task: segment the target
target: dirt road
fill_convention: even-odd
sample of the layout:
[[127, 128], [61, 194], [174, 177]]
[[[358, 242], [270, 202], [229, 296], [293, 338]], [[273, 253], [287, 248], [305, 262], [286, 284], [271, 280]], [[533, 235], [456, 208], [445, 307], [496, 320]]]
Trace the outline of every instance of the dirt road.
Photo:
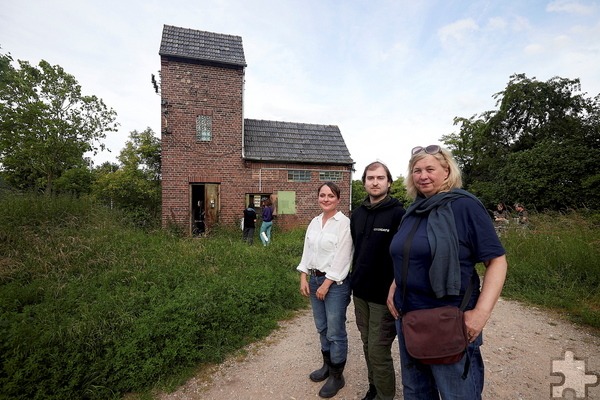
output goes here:
[[[500, 299], [484, 332], [484, 343], [482, 351], [486, 367], [485, 399], [535, 400], [552, 398], [552, 384], [561, 385], [561, 376], [552, 376], [553, 360], [565, 359], [565, 351], [572, 351], [575, 358], [586, 361], [579, 364], [583, 379], [596, 380], [592, 372], [600, 373], [600, 337], [555, 315], [512, 301]], [[174, 393], [160, 395], [160, 400], [235, 400], [285, 399], [289, 400], [318, 399], [318, 392], [322, 384], [310, 382], [307, 373], [320, 366], [320, 355], [318, 341], [310, 309], [299, 313], [296, 318], [281, 323], [279, 329], [262, 342], [249, 346], [242, 355], [231, 358], [221, 365], [192, 379]], [[348, 309], [349, 355], [345, 373], [346, 385], [334, 399], [362, 399], [368, 387], [361, 342], [356, 327], [352, 303]], [[587, 386], [587, 399], [600, 399], [600, 385]], [[397, 398], [402, 399], [401, 382], [397, 379]], [[576, 393], [566, 391], [563, 398], [574, 399]], [[398, 354], [396, 341], [393, 350], [397, 364]]]

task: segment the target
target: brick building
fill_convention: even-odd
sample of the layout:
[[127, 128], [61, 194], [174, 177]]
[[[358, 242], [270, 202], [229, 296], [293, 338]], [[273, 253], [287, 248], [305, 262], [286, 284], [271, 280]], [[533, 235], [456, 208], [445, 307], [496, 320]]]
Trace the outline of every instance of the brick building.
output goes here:
[[244, 78], [246, 65], [241, 37], [188, 29], [164, 25], [159, 54], [161, 58], [161, 105], [162, 185], [162, 226], [174, 223], [191, 233], [201, 219], [208, 228], [217, 223], [230, 225], [237, 224], [245, 207], [250, 203], [254, 204], [260, 216], [261, 199], [270, 198], [274, 202], [277, 227], [288, 227], [307, 224], [319, 211], [316, 188], [324, 181], [335, 181], [342, 189], [340, 210], [347, 213], [350, 207], [350, 193], [353, 163], [338, 126], [248, 119], [244, 119]]

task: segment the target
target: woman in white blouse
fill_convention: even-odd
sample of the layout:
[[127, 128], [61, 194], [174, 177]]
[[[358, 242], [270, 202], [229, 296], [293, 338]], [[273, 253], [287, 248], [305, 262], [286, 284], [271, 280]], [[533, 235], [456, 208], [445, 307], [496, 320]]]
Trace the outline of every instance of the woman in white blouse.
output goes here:
[[310, 298], [315, 324], [320, 337], [321, 350], [323, 358], [323, 366], [308, 376], [314, 382], [327, 380], [318, 395], [325, 398], [333, 397], [345, 384], [343, 373], [346, 362], [348, 347], [346, 327], [346, 310], [350, 300], [350, 289], [348, 276], [353, 252], [353, 244], [350, 232], [350, 219], [337, 209], [340, 201], [340, 189], [335, 183], [327, 182], [318, 187], [318, 201], [323, 212], [313, 219], [307, 228], [302, 257], [297, 270], [301, 272], [300, 283], [300, 292], [305, 296]]

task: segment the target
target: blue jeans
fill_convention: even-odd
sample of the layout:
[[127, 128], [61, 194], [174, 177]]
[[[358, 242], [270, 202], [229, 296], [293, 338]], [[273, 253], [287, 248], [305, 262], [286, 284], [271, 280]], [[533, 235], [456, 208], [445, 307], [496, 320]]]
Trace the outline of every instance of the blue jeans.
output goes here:
[[316, 298], [316, 291], [326, 278], [322, 277], [310, 276], [309, 284], [310, 292], [310, 297], [315, 325], [320, 336], [321, 351], [330, 351], [331, 363], [336, 364], [346, 361], [348, 349], [348, 341], [346, 327], [346, 311], [350, 301], [350, 283], [348, 278], [340, 285], [333, 283], [330, 287], [328, 292], [323, 301]]
[[[464, 356], [460, 362], [448, 365], [429, 365], [421, 364], [407, 353], [402, 330], [401, 319], [396, 321], [399, 344], [404, 400], [460, 400], [481, 400], [484, 382], [484, 366], [479, 346], [483, 343], [482, 334], [472, 343], [467, 347], [468, 357]], [[468, 374], [464, 380], [462, 377], [467, 359], [470, 363]]]
[[[267, 222], [263, 221], [261, 225], [259, 236], [264, 246], [267, 246], [271, 241], [271, 233], [273, 222], [271, 221]], [[264, 231], [268, 239], [268, 242], [263, 239], [263, 235], [262, 234]]]

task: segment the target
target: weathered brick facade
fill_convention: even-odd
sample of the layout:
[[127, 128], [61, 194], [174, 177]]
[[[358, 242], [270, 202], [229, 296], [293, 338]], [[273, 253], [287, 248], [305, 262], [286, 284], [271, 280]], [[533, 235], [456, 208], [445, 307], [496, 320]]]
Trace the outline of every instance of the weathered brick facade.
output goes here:
[[[161, 133], [162, 155], [162, 218], [164, 226], [173, 223], [191, 232], [199, 214], [204, 213], [207, 229], [217, 223], [232, 225], [238, 223], [244, 209], [254, 196], [258, 205], [260, 197], [271, 196], [277, 202], [278, 192], [294, 192], [296, 214], [283, 214], [276, 203], [276, 226], [289, 227], [308, 224], [309, 220], [321, 211], [317, 203], [317, 188], [320, 183], [320, 171], [341, 171], [342, 180], [337, 182], [343, 191], [339, 209], [347, 213], [350, 206], [350, 188], [352, 163], [331, 165], [310, 163], [261, 161], [248, 159], [244, 154], [244, 126], [243, 103], [245, 66], [161, 54], [161, 110], [162, 116]], [[197, 135], [197, 120], [199, 116], [211, 117], [211, 140], [200, 140]], [[310, 170], [310, 182], [288, 182], [288, 172], [290, 170]]]

